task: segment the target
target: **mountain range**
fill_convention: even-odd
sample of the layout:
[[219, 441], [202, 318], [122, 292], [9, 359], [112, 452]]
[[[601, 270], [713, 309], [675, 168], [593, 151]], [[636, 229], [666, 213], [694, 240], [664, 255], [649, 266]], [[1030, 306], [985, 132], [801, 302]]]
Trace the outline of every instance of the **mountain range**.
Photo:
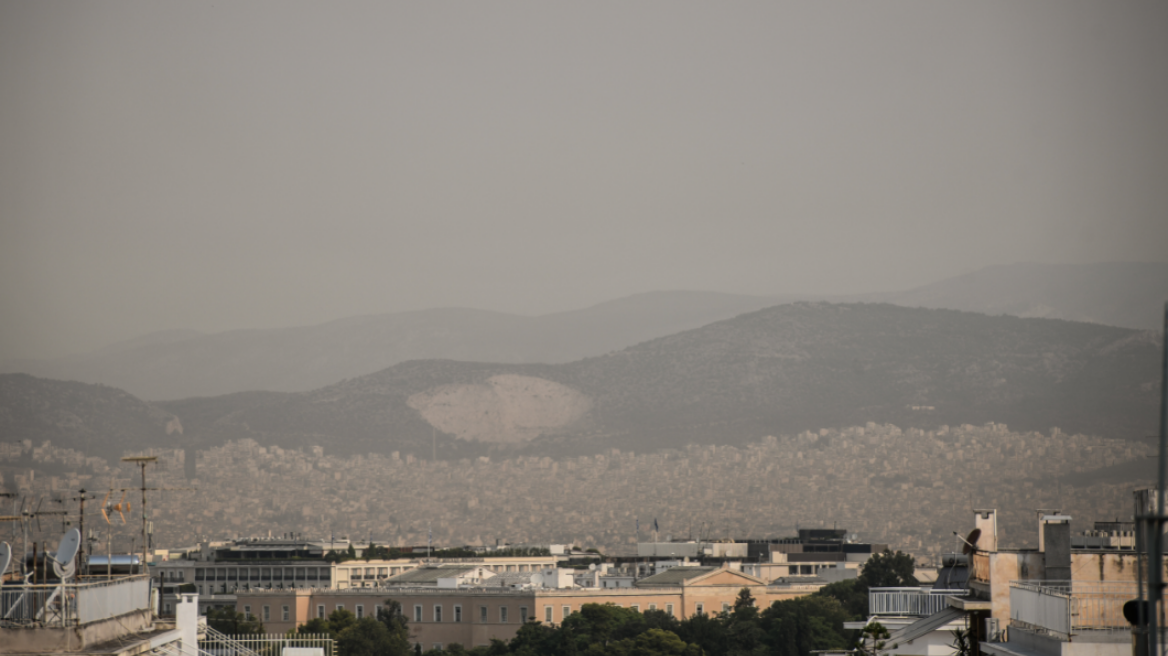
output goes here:
[[[102, 431], [117, 430], [122, 449], [162, 446], [203, 448], [242, 438], [289, 448], [323, 446], [330, 454], [399, 453], [425, 458], [454, 459], [496, 454], [574, 455], [614, 448], [645, 451], [696, 444], [739, 444], [767, 436], [876, 422], [931, 429], [941, 424], [1008, 423], [1013, 430], [1064, 431], [1136, 439], [1156, 431], [1160, 346], [1156, 333], [1095, 324], [871, 304], [837, 304], [801, 302], [766, 308], [601, 355], [561, 364], [482, 363], [447, 360], [413, 360], [306, 392], [249, 392], [148, 403], [107, 387], [42, 380], [25, 375], [0, 375], [0, 433], [8, 439], [51, 438], [57, 446], [76, 448]], [[109, 424], [121, 406], [137, 423]]]
[[1054, 318], [1149, 330], [1159, 326], [1161, 305], [1168, 297], [1168, 263], [1112, 263], [1089, 265], [1022, 264], [994, 267], [903, 292], [827, 297], [803, 295], [753, 296], [694, 291], [652, 292], [619, 299], [578, 310], [531, 317], [475, 309], [451, 308], [346, 318], [317, 325], [263, 330], [238, 330], [209, 334], [186, 330], [162, 331], [86, 354], [46, 360], [15, 360], [0, 364], [1, 372], [22, 372], [41, 377], [112, 385], [149, 400], [221, 395], [252, 390], [291, 392], [312, 390], [346, 379], [366, 375], [409, 360], [438, 359], [496, 363], [566, 363], [607, 353], [767, 307], [797, 300], [861, 301], [1027, 317]]

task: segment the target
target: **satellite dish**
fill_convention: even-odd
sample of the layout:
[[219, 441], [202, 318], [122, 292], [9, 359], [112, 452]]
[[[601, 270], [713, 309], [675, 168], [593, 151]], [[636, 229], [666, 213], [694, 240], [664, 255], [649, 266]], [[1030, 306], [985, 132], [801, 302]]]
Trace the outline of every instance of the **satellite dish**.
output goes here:
[[969, 534], [967, 538], [964, 541], [963, 549], [962, 550], [964, 555], [970, 555], [976, 552], [977, 548], [977, 542], [981, 534], [981, 530], [978, 528], [974, 528]]
[[76, 527], [66, 532], [59, 542], [57, 551], [53, 558], [54, 562], [54, 568], [59, 578], [63, 579], [72, 577], [74, 571], [73, 560], [76, 556], [79, 550], [81, 543], [81, 538], [79, 530]]
[[11, 561], [12, 554], [10, 546], [8, 543], [4, 542], [0, 544], [0, 586], [3, 582], [3, 576], [7, 569]]
[[589, 564], [589, 569], [590, 571], [594, 571], [596, 570], [596, 566], [593, 562], [593, 564]]

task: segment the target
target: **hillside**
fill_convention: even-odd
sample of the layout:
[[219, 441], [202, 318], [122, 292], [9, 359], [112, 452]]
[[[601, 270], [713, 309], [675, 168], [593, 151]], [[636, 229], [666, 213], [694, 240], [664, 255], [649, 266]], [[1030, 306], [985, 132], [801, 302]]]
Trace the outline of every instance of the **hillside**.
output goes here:
[[1090, 265], [1021, 264], [993, 267], [906, 291], [834, 298], [802, 296], [747, 296], [710, 292], [682, 291], [644, 293], [573, 311], [530, 317], [481, 310], [454, 308], [354, 317], [311, 326], [201, 334], [190, 331], [163, 331], [86, 354], [57, 359], [12, 361], [0, 364], [0, 371], [29, 373], [41, 377], [114, 385], [145, 399], [173, 399], [257, 390], [291, 392], [312, 390], [345, 379], [369, 374], [408, 360], [439, 359], [503, 363], [565, 363], [600, 355], [781, 303], [799, 300], [860, 301], [1027, 317], [1053, 318], [1145, 329], [1158, 328], [1163, 301], [1168, 300], [1168, 263], [1107, 263]]
[[436, 358], [488, 362], [567, 362], [624, 348], [634, 343], [695, 327], [779, 302], [773, 298], [699, 292], [657, 292], [604, 303], [585, 309], [533, 317], [462, 308], [439, 309], [347, 318], [318, 325], [266, 330], [239, 330], [205, 335], [176, 331], [147, 336], [89, 354], [50, 360], [4, 362], [2, 371], [30, 373], [37, 376], [114, 385], [145, 399], [170, 399], [227, 394], [251, 390], [304, 391], [379, 370], [404, 361]]
[[613, 446], [637, 451], [693, 443], [732, 444], [811, 429], [878, 422], [910, 427], [1002, 421], [1019, 430], [1062, 430], [1134, 439], [1155, 431], [1159, 346], [1155, 334], [1091, 324], [867, 304], [797, 303], [770, 308], [647, 342], [607, 355], [556, 365], [487, 364], [437, 360], [408, 362], [306, 393], [269, 395], [254, 403], [239, 395], [156, 404], [181, 418], [189, 436], [204, 444], [249, 437], [262, 444], [321, 445], [333, 453], [402, 452], [451, 458], [516, 451], [547, 455], [586, 453]]
[[77, 450], [86, 456], [117, 457], [125, 449], [139, 449], [153, 446], [175, 448], [181, 447], [183, 427], [174, 415], [116, 388], [100, 385], [42, 379], [23, 374], [0, 374], [0, 441], [7, 442], [31, 441], [37, 447], [47, 440], [57, 446]]

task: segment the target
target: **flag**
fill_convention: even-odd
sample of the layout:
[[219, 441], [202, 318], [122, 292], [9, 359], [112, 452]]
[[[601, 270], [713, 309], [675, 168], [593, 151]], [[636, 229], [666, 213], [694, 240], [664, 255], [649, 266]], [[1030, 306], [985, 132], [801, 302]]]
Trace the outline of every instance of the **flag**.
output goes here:
[[654, 525], [654, 532], [659, 531], [659, 528], [658, 523], [656, 518], [654, 518], [653, 527]]
[[639, 536], [639, 518], [636, 518], [635, 523], [636, 521], [636, 532]]

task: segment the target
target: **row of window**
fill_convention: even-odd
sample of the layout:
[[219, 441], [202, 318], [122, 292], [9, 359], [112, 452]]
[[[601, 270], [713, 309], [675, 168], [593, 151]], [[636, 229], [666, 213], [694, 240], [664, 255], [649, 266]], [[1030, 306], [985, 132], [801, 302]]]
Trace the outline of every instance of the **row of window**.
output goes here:
[[[443, 623], [443, 604], [434, 604], [431, 622]], [[424, 622], [424, 606], [419, 604], [413, 607], [413, 621], [417, 623]], [[462, 605], [454, 605], [452, 621], [459, 624], [463, 621]], [[507, 606], [499, 606], [499, 623], [509, 622], [509, 610]], [[553, 620], [554, 607], [547, 604], [544, 608], [544, 621], [551, 624]], [[488, 622], [489, 610], [487, 606], [479, 606], [479, 622], [484, 623]], [[528, 606], [519, 606], [519, 624], [528, 622]], [[264, 604], [261, 617], [263, 621], [271, 621], [270, 606]], [[364, 618], [364, 605], [358, 603], [354, 610], [357, 619]], [[569, 616], [572, 610], [570, 605], [563, 605], [561, 609], [561, 621]], [[290, 621], [290, 607], [285, 604], [282, 608], [282, 621]], [[317, 618], [326, 618], [326, 606], [322, 604], [317, 606]], [[666, 604], [665, 611], [671, 618], [674, 614], [674, 604]], [[704, 603], [697, 603], [695, 609], [697, 615], [704, 614]], [[377, 617], [382, 609], [382, 605], [375, 605], [373, 617]], [[247, 617], [251, 617], [251, 607], [245, 604], [244, 613]], [[722, 612], [730, 611], [730, 603], [722, 603]], [[654, 611], [658, 610], [657, 604], [648, 604], [648, 610]], [[633, 604], [630, 609], [640, 612], [640, 604]], [[335, 610], [345, 610], [345, 604], [337, 604]]]
[[[196, 581], [303, 581], [330, 580], [330, 570], [326, 567], [261, 567], [233, 568], [195, 568], [194, 576]], [[179, 571], [173, 569], [171, 573]]]

